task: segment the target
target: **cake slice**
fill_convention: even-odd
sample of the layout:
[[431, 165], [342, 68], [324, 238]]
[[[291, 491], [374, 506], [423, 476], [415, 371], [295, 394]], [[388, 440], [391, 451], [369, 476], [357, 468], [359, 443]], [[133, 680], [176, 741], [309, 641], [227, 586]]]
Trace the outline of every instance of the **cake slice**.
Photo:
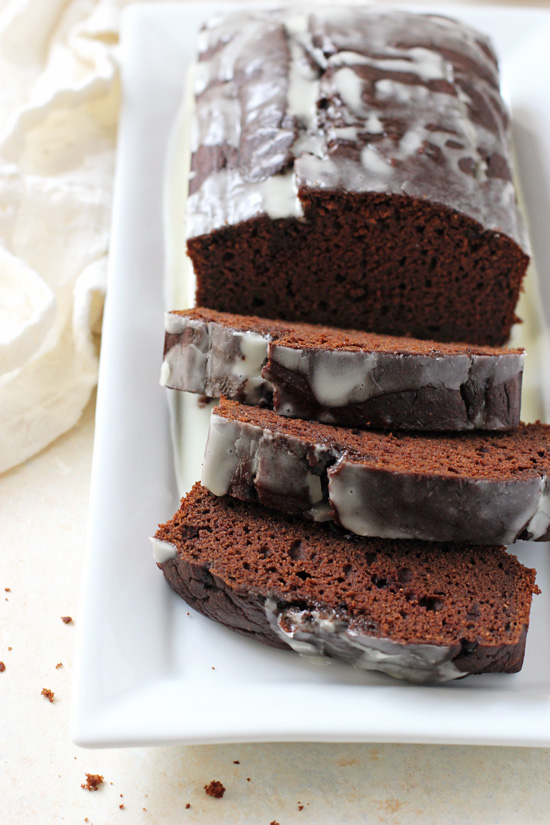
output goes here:
[[275, 647], [290, 648], [307, 655], [326, 655], [366, 670], [379, 670], [395, 677], [420, 683], [446, 681], [482, 672], [516, 672], [522, 667], [532, 594], [538, 592], [534, 570], [525, 568], [501, 547], [476, 547], [361, 538], [340, 532], [334, 526], [312, 524], [227, 497], [217, 498], [197, 484], [182, 502], [180, 509], [168, 523], [160, 526], [153, 540], [155, 557], [169, 584], [187, 603], [205, 615], [246, 636]]
[[251, 405], [272, 406], [278, 414], [346, 426], [422, 430], [505, 430], [515, 428], [519, 423], [524, 352], [520, 350], [441, 343], [305, 324], [268, 320], [253, 316], [233, 315], [203, 308], [169, 312], [165, 319], [166, 336], [161, 381], [167, 387], [213, 397], [222, 395]]
[[509, 544], [517, 539], [550, 540], [550, 426], [538, 423], [522, 425], [511, 433], [421, 434], [361, 431], [282, 417], [271, 411], [223, 399], [212, 412], [201, 482], [218, 496], [227, 494], [316, 520], [333, 520], [358, 535], [491, 544]]

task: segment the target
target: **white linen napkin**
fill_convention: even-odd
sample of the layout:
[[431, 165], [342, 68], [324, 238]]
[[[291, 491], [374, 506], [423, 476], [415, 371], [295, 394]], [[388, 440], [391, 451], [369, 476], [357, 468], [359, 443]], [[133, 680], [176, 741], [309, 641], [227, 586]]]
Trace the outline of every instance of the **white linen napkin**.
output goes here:
[[77, 423], [97, 380], [98, 344], [104, 296], [119, 93], [117, 54], [119, 16], [125, 0], [0, 0], [0, 123], [7, 125], [0, 139], [0, 473], [26, 459]]

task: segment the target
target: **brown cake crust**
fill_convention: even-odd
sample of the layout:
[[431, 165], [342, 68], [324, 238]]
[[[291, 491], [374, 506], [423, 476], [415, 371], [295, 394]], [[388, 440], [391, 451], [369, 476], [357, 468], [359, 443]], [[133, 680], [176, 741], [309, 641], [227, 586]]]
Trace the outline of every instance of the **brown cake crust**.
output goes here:
[[315, 520], [334, 520], [357, 534], [397, 538], [416, 538], [431, 541], [458, 541], [476, 544], [511, 543], [517, 539], [550, 540], [550, 426], [542, 424], [523, 424], [511, 433], [430, 434], [385, 433], [346, 429], [297, 419], [285, 419], [272, 412], [223, 399], [213, 412], [203, 468], [203, 484], [218, 495], [226, 494]]
[[200, 307], [167, 313], [162, 382], [168, 387], [214, 397], [222, 395], [243, 403], [272, 407], [279, 414], [346, 426], [414, 430], [507, 430], [518, 426], [520, 418], [521, 385], [524, 353], [519, 350], [437, 342], [305, 324], [274, 321], [253, 316], [235, 315]]
[[[353, 641], [355, 633], [369, 638], [381, 650], [386, 642], [393, 645], [392, 655], [416, 651], [416, 663], [400, 658], [397, 664], [401, 677], [423, 682], [449, 677], [448, 664], [453, 663], [452, 679], [468, 673], [518, 671], [522, 665], [532, 592], [536, 592], [535, 571], [525, 568], [501, 547], [466, 548], [462, 546], [357, 538], [327, 525], [316, 525], [227, 498], [217, 498], [196, 484], [170, 522], [159, 526], [155, 539], [174, 552], [159, 566], [173, 589], [198, 611], [240, 633], [276, 647], [298, 646], [296, 637], [323, 648], [323, 653], [357, 664], [358, 653]], [[340, 631], [338, 641], [323, 639], [315, 618], [320, 615]], [[422, 660], [428, 654], [439, 648], [437, 664]], [[297, 622], [302, 621], [301, 634], [296, 631]]]
[[336, 11], [249, 12], [208, 23], [201, 36], [196, 101], [196, 123], [199, 145], [193, 155], [188, 208], [188, 249], [197, 277], [197, 303], [225, 311], [448, 341], [501, 344], [508, 339], [521, 284], [528, 262], [528, 244], [511, 181], [508, 116], [498, 90], [498, 67], [490, 42], [483, 34], [441, 16], [340, 8]]

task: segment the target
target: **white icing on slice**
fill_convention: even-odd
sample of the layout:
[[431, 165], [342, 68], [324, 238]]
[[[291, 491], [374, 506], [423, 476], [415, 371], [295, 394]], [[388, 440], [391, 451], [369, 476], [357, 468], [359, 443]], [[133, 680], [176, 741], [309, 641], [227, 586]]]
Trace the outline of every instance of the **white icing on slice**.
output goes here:
[[234, 337], [238, 340], [242, 358], [232, 363], [231, 374], [241, 381], [245, 382], [245, 392], [248, 397], [253, 398], [255, 390], [259, 387], [267, 385], [266, 381], [261, 378], [261, 371], [267, 359], [268, 347], [268, 337], [252, 332], [235, 332]]
[[540, 493], [536, 511], [528, 523], [526, 529], [532, 540], [536, 540], [540, 539], [547, 533], [550, 526], [550, 478], [544, 477], [540, 483]]
[[299, 200], [294, 172], [292, 171], [284, 174], [276, 175], [258, 185], [261, 190], [263, 204], [266, 214], [272, 219], [294, 217], [298, 218], [303, 216], [303, 212], [301, 204]]
[[377, 59], [351, 51], [341, 51], [329, 57], [328, 62], [330, 66], [353, 66], [368, 65], [386, 72], [397, 72], [418, 75], [422, 80], [447, 79], [452, 75], [452, 65], [446, 63], [439, 53], [422, 47], [414, 47], [406, 50], [407, 60], [402, 57], [404, 51], [388, 47], [384, 42], [384, 46], [388, 51], [388, 56]]
[[[511, 353], [504, 356], [467, 355], [458, 353], [433, 356], [379, 352], [293, 348], [273, 342], [270, 350], [272, 362], [305, 377], [315, 401], [323, 407], [333, 408], [366, 401], [370, 398], [386, 394], [428, 388], [458, 390], [468, 381], [472, 379], [480, 383], [501, 384], [521, 374], [524, 356]], [[484, 405], [476, 417], [476, 426], [485, 423], [486, 413]], [[292, 406], [285, 408], [286, 415], [292, 415]]]
[[165, 329], [169, 334], [173, 329], [175, 334], [181, 334], [186, 330], [192, 330], [193, 338], [185, 344], [179, 343], [169, 349], [165, 354], [161, 374], [161, 384], [172, 389], [184, 390], [200, 394], [207, 392], [208, 360], [210, 341], [208, 326], [201, 321], [167, 312], [165, 318]]
[[191, 319], [187, 316], [178, 314], [175, 312], [165, 312], [164, 319], [164, 328], [166, 333], [171, 334], [182, 334], [191, 323]]
[[384, 132], [384, 128], [383, 124], [378, 115], [374, 114], [370, 114], [366, 121], [366, 129], [369, 134], [379, 134]]
[[468, 673], [458, 670], [451, 659], [452, 651], [451, 647], [426, 644], [399, 644], [388, 639], [371, 636], [350, 627], [348, 622], [338, 617], [334, 611], [329, 609], [300, 610], [292, 607], [281, 609], [274, 598], [268, 597], [265, 603], [266, 616], [273, 631], [297, 653], [308, 656], [328, 656], [352, 665], [360, 669], [381, 671], [393, 677], [421, 684], [430, 682], [439, 683], [464, 677]]
[[316, 128], [317, 121], [316, 112], [316, 106], [319, 93], [319, 74], [307, 58], [304, 46], [297, 37], [303, 38], [307, 31], [307, 15], [298, 15], [285, 20], [285, 28], [292, 36], [289, 40], [290, 54], [291, 58], [290, 62], [287, 95], [288, 114], [299, 118], [303, 127], [308, 130]]
[[171, 371], [169, 363], [166, 360], [162, 362], [160, 377], [160, 382], [159, 380], [160, 385], [165, 387], [169, 384], [170, 380]]
[[177, 553], [177, 548], [173, 543], [161, 540], [151, 536], [150, 540], [153, 547], [153, 556], [155, 563], [162, 564], [176, 557]]
[[187, 208], [187, 237], [192, 238], [223, 227], [228, 223], [235, 224], [263, 215], [268, 215], [272, 220], [291, 217], [300, 218], [304, 215], [298, 193], [294, 171], [290, 170], [283, 174], [277, 174], [263, 181], [250, 183], [243, 180], [238, 170], [223, 169], [208, 176], [198, 191], [189, 196]]
[[354, 70], [344, 67], [335, 73], [333, 79], [336, 89], [341, 99], [351, 110], [356, 112], [360, 111], [365, 107], [362, 99], [363, 81]]
[[239, 463], [239, 458], [236, 443], [239, 436], [239, 428], [232, 422], [213, 413], [211, 417], [202, 473], [201, 483], [215, 495], [220, 496], [226, 495], [229, 491], [232, 480]]
[[375, 174], [380, 174], [384, 176], [390, 176], [393, 172], [391, 165], [378, 154], [376, 150], [369, 145], [366, 145], [361, 152], [361, 161], [366, 170]]
[[[535, 479], [502, 481], [466, 478], [449, 479], [431, 475], [419, 478], [412, 472], [401, 473], [378, 468], [354, 460], [344, 453], [338, 464], [328, 470], [328, 491], [329, 499], [341, 525], [357, 535], [435, 541], [469, 540], [479, 544], [509, 544], [515, 541], [536, 510], [539, 499], [539, 481]], [[400, 506], [389, 515], [388, 501], [399, 500]], [[470, 534], [464, 524], [472, 522], [473, 528]]]

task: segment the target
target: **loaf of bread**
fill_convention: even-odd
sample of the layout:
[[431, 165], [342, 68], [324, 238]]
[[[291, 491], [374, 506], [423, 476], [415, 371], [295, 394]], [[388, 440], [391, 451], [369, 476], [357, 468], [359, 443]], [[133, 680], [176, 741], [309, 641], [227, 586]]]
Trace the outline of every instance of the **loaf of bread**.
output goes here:
[[166, 333], [161, 382], [169, 388], [193, 392], [210, 397], [224, 396], [248, 404], [272, 407], [278, 414], [347, 426], [413, 430], [507, 430], [518, 426], [520, 418], [521, 388], [524, 351], [459, 344], [447, 344], [289, 322], [272, 321], [252, 316], [233, 315], [203, 308], [194, 309], [167, 313], [165, 323]]
[[550, 541], [550, 425], [525, 423], [511, 433], [419, 434], [353, 430], [278, 416], [271, 411], [224, 400], [212, 412], [201, 483], [218, 496], [227, 494], [318, 521], [333, 520], [358, 535], [484, 544], [509, 544], [519, 538]]
[[364, 669], [382, 671], [392, 676], [416, 682], [442, 682], [481, 672], [516, 672], [522, 667], [532, 594], [536, 592], [535, 571], [524, 567], [501, 547], [468, 548], [463, 546], [357, 538], [328, 525], [313, 524], [228, 498], [217, 498], [196, 484], [171, 521], [160, 526], [153, 541], [155, 557], [171, 587], [192, 607], [241, 634], [273, 646], [311, 655], [326, 655]]
[[488, 37], [463, 24], [440, 15], [339, 7], [244, 11], [213, 18], [200, 34], [187, 225], [188, 249], [197, 278], [197, 304], [225, 311], [438, 340], [500, 345], [509, 338], [522, 279], [528, 263], [528, 245], [512, 181], [507, 111], [500, 96], [497, 61]]

